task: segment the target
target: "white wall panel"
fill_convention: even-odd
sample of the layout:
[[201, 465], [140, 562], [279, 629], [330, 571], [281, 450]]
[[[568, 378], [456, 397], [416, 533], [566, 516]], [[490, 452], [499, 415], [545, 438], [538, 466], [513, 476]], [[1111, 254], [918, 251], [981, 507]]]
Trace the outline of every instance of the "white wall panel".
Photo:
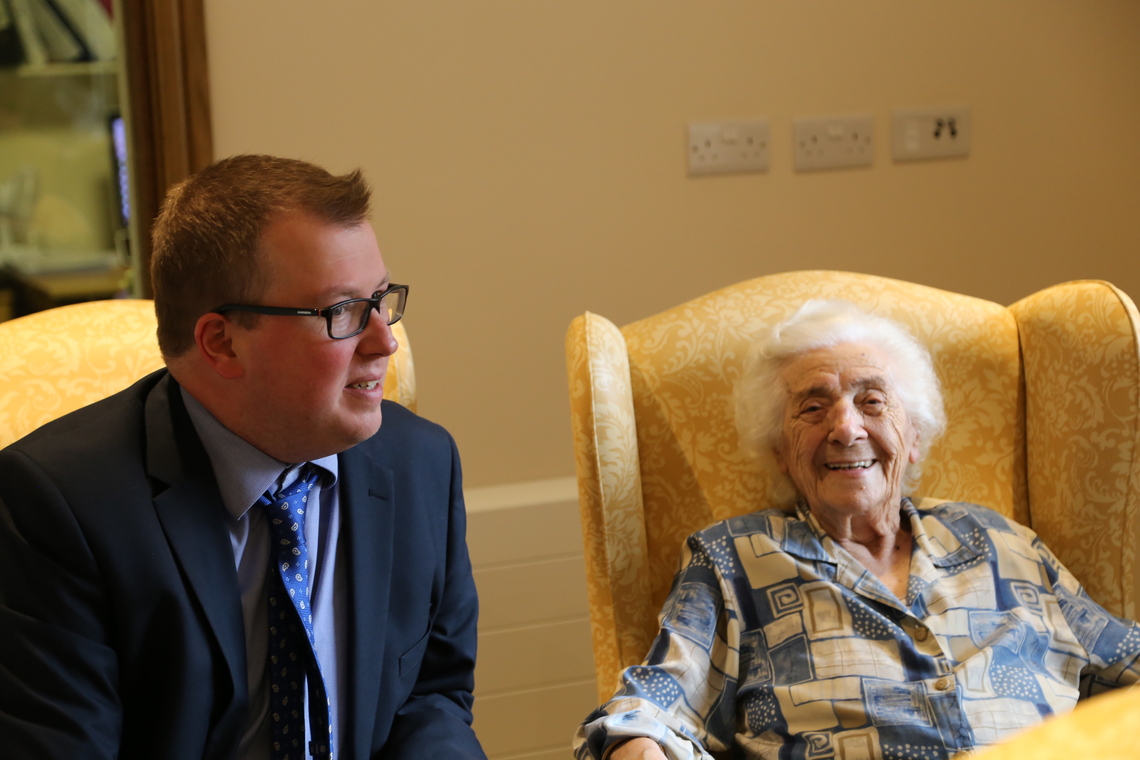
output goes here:
[[477, 692], [482, 696], [518, 689], [530, 689], [544, 684], [588, 680], [594, 677], [589, 618], [582, 618], [564, 622], [512, 628], [482, 634], [480, 638], [476, 674]]
[[507, 760], [511, 755], [564, 748], [564, 757], [571, 758], [571, 739], [578, 724], [594, 709], [597, 697], [594, 682], [590, 681], [545, 689], [512, 693], [480, 699], [476, 698], [474, 727], [490, 760]]
[[571, 757], [570, 739], [578, 724], [596, 705], [590, 630], [578, 509], [573, 478], [467, 490], [468, 540], [481, 605], [479, 647], [476, 674], [475, 729], [491, 760], [552, 760]]
[[480, 597], [480, 628], [485, 631], [498, 629], [505, 626], [524, 625], [540, 622], [549, 622], [588, 615], [588, 605], [584, 577], [584, 562], [582, 556], [563, 558], [476, 570], [474, 574]]

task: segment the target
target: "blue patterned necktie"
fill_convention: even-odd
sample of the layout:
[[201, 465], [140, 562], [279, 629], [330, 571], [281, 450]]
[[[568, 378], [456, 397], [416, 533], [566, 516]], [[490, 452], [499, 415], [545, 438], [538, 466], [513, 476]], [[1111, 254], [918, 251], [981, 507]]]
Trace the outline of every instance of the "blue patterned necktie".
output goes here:
[[319, 476], [315, 468], [306, 466], [294, 483], [275, 494], [268, 491], [258, 501], [268, 518], [271, 541], [273, 567], [278, 571], [269, 573], [269, 663], [274, 745], [273, 760], [305, 760], [305, 694], [302, 687], [307, 675], [311, 744], [309, 749], [314, 758], [331, 760], [330, 750], [332, 739], [329, 703], [315, 650], [309, 591], [308, 551], [304, 540], [304, 523], [309, 492], [316, 486]]

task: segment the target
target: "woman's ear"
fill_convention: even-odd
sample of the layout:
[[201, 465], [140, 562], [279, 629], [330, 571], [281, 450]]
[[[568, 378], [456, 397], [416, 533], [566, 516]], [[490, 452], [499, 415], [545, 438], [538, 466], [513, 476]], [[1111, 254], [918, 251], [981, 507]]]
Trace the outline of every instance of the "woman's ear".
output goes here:
[[789, 475], [788, 467], [782, 452], [781, 447], [777, 446], [773, 446], [772, 452], [779, 471], [782, 475], [787, 476]]

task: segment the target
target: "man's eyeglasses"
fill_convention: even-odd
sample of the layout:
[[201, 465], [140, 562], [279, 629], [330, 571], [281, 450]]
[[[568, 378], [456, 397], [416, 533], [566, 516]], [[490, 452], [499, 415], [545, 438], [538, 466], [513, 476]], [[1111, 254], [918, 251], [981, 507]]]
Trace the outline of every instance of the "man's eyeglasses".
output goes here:
[[369, 298], [351, 299], [334, 304], [326, 308], [308, 309], [300, 308], [229, 304], [216, 308], [213, 312], [241, 311], [267, 315], [286, 316], [315, 316], [325, 318], [329, 337], [335, 340], [350, 338], [362, 332], [367, 326], [371, 314], [375, 309], [389, 326], [401, 319], [405, 309], [408, 291], [408, 285], [390, 284], [386, 290], [376, 292]]

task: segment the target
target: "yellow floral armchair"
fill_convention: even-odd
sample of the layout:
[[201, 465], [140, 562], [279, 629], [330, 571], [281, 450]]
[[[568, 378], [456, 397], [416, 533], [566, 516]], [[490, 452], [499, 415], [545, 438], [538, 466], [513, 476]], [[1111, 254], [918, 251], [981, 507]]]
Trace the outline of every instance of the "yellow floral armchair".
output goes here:
[[[155, 337], [156, 324], [153, 301], [122, 299], [71, 304], [0, 323], [0, 447], [5, 446], [47, 422], [118, 391], [164, 364]], [[403, 322], [393, 325], [393, 332], [401, 347], [391, 359], [383, 395], [415, 411], [416, 386], [413, 361]]]
[[621, 670], [642, 660], [657, 630], [656, 616], [668, 592], [684, 537], [715, 521], [763, 508], [766, 473], [738, 447], [731, 394], [752, 339], [788, 317], [808, 298], [842, 298], [903, 323], [930, 349], [944, 390], [949, 429], [927, 457], [918, 494], [982, 503], [1033, 527], [1097, 600], [1117, 614], [1135, 619], [1138, 609], [1137, 560], [1140, 553], [1140, 362], [1137, 335], [1140, 317], [1130, 297], [1103, 281], [1068, 282], [1039, 292], [1009, 306], [882, 277], [834, 271], [801, 271], [762, 277], [725, 288], [619, 329], [605, 318], [588, 312], [573, 320], [567, 338], [567, 361], [599, 700], [609, 699]]

